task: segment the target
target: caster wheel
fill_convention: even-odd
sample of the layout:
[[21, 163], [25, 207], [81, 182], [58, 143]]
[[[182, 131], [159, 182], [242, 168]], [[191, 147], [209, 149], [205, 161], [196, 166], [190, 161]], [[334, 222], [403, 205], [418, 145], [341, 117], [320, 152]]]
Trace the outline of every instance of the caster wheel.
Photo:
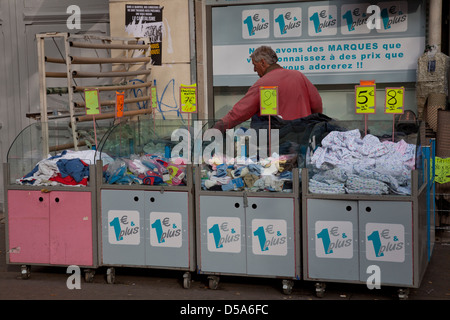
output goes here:
[[209, 288], [213, 290], [216, 290], [218, 287], [219, 281], [219, 277], [213, 276], [209, 277], [208, 276], [209, 282]]
[[93, 282], [94, 277], [95, 273], [95, 271], [94, 270], [86, 269], [85, 272], [85, 281], [89, 283]]
[[21, 279], [25, 280], [29, 278], [30, 276], [30, 266], [28, 265], [22, 265], [21, 268]]
[[405, 288], [407, 289], [399, 289], [398, 292], [398, 296], [399, 300], [407, 300], [408, 298], [409, 293], [409, 289]]
[[188, 289], [190, 288], [191, 284], [191, 274], [188, 272], [186, 272], [183, 276], [183, 288]]
[[282, 280], [282, 289], [284, 294], [289, 295], [293, 292], [292, 291], [294, 283], [292, 280]]
[[317, 297], [319, 298], [323, 298], [325, 294], [325, 290], [326, 286], [324, 283], [316, 283], [315, 286], [315, 292]]
[[115, 269], [113, 268], [108, 268], [106, 274], [106, 280], [108, 284], [114, 284], [115, 282]]

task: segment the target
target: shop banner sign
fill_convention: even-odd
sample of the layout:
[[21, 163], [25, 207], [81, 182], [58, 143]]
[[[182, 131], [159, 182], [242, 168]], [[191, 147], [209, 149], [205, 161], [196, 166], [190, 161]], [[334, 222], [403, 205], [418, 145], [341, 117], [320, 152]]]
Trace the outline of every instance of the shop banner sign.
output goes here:
[[338, 0], [322, 2], [295, 2], [268, 4], [218, 6], [212, 8], [213, 76], [215, 86], [248, 86], [258, 80], [249, 57], [256, 48], [262, 45], [272, 46], [278, 56], [278, 62], [282, 67], [302, 71], [314, 84], [356, 83], [362, 78], [372, 78], [378, 83], [415, 82], [416, 77], [417, 59], [424, 53], [425, 37], [425, 7], [424, 0], [363, 2], [354, 0]]

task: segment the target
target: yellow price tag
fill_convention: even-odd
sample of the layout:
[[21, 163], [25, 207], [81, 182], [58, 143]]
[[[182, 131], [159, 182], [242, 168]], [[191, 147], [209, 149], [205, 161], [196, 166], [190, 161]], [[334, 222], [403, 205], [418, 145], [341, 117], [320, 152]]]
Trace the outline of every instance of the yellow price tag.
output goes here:
[[[450, 158], [445, 158], [435, 157], [435, 182], [439, 183], [441, 184], [450, 182]], [[432, 172], [432, 162], [430, 162], [430, 175]]]
[[260, 114], [263, 115], [278, 115], [278, 87], [276, 86], [270, 86], [268, 87], [260, 87]]
[[99, 92], [96, 88], [95, 90], [89, 89], [85, 89], [85, 93], [86, 113], [88, 115], [95, 115], [100, 114], [101, 110], [100, 109]]
[[196, 105], [196, 85], [189, 86], [185, 86], [181, 85], [180, 88], [180, 108], [182, 113], [195, 113], [197, 112]]
[[398, 87], [396, 88], [392, 87], [388, 87], [385, 91], [385, 113], [390, 114], [403, 114], [404, 112], [404, 87]]
[[151, 107], [153, 108], [157, 108], [157, 98], [156, 87], [152, 86], [154, 87], [151, 87]]
[[376, 110], [375, 109], [376, 102], [375, 95], [375, 85], [356, 85], [355, 88], [355, 106], [357, 114], [375, 114]]

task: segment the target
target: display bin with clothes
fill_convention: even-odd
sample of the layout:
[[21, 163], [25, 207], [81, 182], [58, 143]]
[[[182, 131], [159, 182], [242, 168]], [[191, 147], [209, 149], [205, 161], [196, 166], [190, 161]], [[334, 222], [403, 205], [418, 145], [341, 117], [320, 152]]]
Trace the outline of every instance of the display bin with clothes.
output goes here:
[[[192, 147], [185, 138], [189, 135], [190, 119], [156, 119], [151, 116], [141, 116], [137, 118], [119, 122], [105, 134], [98, 148], [102, 155], [101, 161], [97, 162], [97, 171], [99, 203], [99, 242], [100, 264], [106, 267], [106, 281], [111, 284], [115, 282], [117, 267], [166, 269], [183, 271], [183, 288], [189, 288], [191, 283], [191, 274], [196, 268], [195, 243], [193, 177], [188, 148]], [[172, 150], [183, 140], [187, 142], [185, 147], [177, 157], [171, 157]], [[178, 131], [182, 135], [178, 138], [171, 139]]]
[[198, 274], [207, 275], [210, 289], [217, 289], [221, 276], [235, 276], [282, 279], [282, 292], [290, 295], [296, 280], [301, 280], [300, 225], [300, 171], [303, 166], [310, 133], [317, 123], [324, 123], [330, 121], [330, 117], [320, 114], [315, 114], [305, 118], [291, 121], [285, 121], [275, 117], [269, 122], [263, 119], [250, 127], [247, 122], [222, 134], [215, 128], [204, 127], [202, 140], [202, 160], [197, 162], [195, 173], [196, 219], [197, 231], [197, 254]]
[[407, 299], [409, 288], [418, 288], [432, 255], [434, 240], [435, 213], [434, 208], [433, 182], [434, 140], [427, 144], [420, 128], [424, 123], [418, 123], [415, 128], [408, 127], [406, 131], [389, 121], [374, 120], [366, 123], [357, 121], [332, 121], [326, 124], [335, 127], [324, 134], [319, 124], [313, 131], [306, 161], [306, 167], [302, 172], [302, 222], [303, 244], [303, 280], [316, 281], [316, 295], [323, 297], [327, 282], [357, 283], [373, 288], [388, 286], [398, 288], [398, 298]]
[[[43, 154], [42, 123], [38, 122], [23, 129], [15, 139], [8, 150], [7, 161], [3, 166], [5, 196], [7, 264], [21, 265], [21, 278], [26, 279], [30, 278], [32, 266], [76, 266], [83, 268], [86, 282], [92, 281], [98, 265], [97, 238], [97, 203], [95, 162], [99, 159], [99, 153], [85, 146], [76, 149], [63, 149], [70, 144], [72, 137], [67, 134], [67, 128], [53, 121], [46, 126], [50, 133], [47, 141], [50, 148], [50, 154]], [[91, 128], [86, 128], [87, 136]]]

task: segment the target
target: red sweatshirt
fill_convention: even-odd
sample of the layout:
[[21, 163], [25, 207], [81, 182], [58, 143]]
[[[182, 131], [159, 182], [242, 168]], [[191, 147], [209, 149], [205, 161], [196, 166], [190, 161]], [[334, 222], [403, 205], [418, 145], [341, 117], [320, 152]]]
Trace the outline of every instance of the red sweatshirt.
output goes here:
[[222, 118], [223, 124], [223, 128], [220, 124], [221, 129], [223, 130], [232, 128], [249, 119], [256, 114], [260, 115], [260, 86], [278, 86], [278, 114], [285, 120], [292, 120], [308, 116], [313, 113], [323, 113], [322, 100], [316, 87], [299, 71], [285, 69], [277, 65], [273, 68], [270, 68], [263, 76], [254, 83], [242, 99], [236, 103], [226, 116]]

